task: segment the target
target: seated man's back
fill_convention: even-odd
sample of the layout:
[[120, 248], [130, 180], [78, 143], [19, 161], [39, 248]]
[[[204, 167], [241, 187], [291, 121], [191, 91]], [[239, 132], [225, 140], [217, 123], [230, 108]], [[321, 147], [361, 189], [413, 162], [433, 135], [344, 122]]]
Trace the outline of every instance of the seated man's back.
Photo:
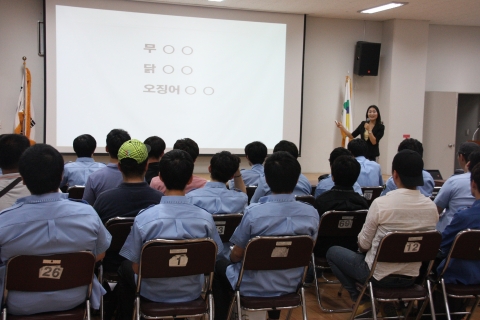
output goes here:
[[[247, 161], [252, 166], [251, 169], [241, 169], [240, 173], [241, 173], [243, 181], [246, 186], [257, 186], [261, 177], [264, 175], [264, 170], [263, 163], [267, 155], [267, 147], [263, 143], [258, 141], [254, 141], [246, 145], [244, 150]], [[234, 186], [234, 180], [232, 179], [229, 183], [229, 187], [232, 189]]]
[[368, 146], [366, 142], [362, 139], [352, 139], [348, 144], [347, 148], [361, 165], [361, 170], [357, 182], [361, 187], [366, 187], [383, 186], [383, 180], [380, 165], [374, 161], [368, 160], [366, 156], [368, 152]]

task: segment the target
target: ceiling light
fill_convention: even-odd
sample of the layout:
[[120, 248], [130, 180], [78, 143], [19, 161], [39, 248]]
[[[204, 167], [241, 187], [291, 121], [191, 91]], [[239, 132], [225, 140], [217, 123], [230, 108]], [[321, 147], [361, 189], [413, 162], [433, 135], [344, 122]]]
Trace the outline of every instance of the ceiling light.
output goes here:
[[390, 3], [372, 8], [359, 11], [361, 13], [366, 13], [370, 14], [378, 12], [395, 8], [408, 4], [408, 2], [392, 2]]

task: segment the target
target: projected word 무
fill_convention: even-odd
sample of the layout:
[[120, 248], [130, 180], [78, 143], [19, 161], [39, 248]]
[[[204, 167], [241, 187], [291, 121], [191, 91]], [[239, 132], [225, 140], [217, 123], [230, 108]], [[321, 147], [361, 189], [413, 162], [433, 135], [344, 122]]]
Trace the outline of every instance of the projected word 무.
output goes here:
[[[156, 89], [155, 90], [155, 85], [151, 84], [148, 84], [143, 87], [147, 89], [142, 92], [149, 93], [160, 93], [158, 94], [175, 93], [180, 94], [180, 86], [178, 85], [156, 85]], [[196, 87], [191, 86], [187, 86], [184, 90], [186, 94], [191, 95], [195, 94], [197, 91]], [[215, 90], [211, 87], [205, 87], [202, 92], [206, 95], [213, 95]]]

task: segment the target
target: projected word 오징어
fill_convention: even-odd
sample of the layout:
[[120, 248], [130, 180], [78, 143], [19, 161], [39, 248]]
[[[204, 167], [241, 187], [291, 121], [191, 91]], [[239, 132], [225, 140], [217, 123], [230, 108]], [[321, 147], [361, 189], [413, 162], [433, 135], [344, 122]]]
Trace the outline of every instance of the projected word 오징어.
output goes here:
[[[163, 94], [172, 93], [177, 95], [181, 93], [181, 89], [180, 85], [167, 85], [169, 84], [162, 85], [148, 84], [144, 86], [144, 93], [154, 93]], [[177, 72], [187, 76], [193, 73], [193, 68], [190, 66], [184, 66], [176, 68], [175, 66], [169, 65], [165, 65], [160, 69], [160, 73], [169, 74], [167, 75]], [[155, 71], [158, 67], [153, 63], [144, 63], [144, 73], [149, 74], [155, 74]], [[193, 95], [197, 93], [197, 88], [193, 86], [184, 86], [183, 92], [189, 95]], [[164, 54], [173, 54], [176, 52], [175, 47], [166, 44], [162, 49]], [[179, 52], [186, 56], [193, 54], [194, 51], [192, 47], [184, 46]], [[155, 44], [145, 44], [144, 50], [148, 51], [148, 55], [157, 50], [157, 49]], [[213, 87], [205, 87], [205, 88], [198, 90], [206, 95], [213, 95], [215, 91]]]

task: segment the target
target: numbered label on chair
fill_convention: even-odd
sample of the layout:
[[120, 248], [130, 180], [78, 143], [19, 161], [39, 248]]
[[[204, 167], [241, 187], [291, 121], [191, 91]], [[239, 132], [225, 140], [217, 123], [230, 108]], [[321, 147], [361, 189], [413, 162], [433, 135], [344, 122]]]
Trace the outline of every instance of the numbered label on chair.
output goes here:
[[272, 252], [271, 255], [271, 257], [286, 257], [288, 256], [289, 248], [287, 247], [275, 247]]
[[418, 252], [420, 248], [420, 243], [418, 242], [407, 242], [405, 246], [404, 253]]
[[339, 220], [338, 227], [339, 228], [352, 228], [353, 222], [353, 220]]
[[219, 235], [223, 235], [225, 232], [225, 226], [218, 226], [217, 224], [216, 229], [217, 227], [217, 231]]
[[179, 254], [181, 255], [176, 255], [170, 258], [169, 263], [169, 267], [184, 267], [187, 265], [188, 261], [188, 256], [185, 254]]
[[63, 268], [59, 265], [50, 265], [48, 266], [44, 266], [39, 269], [39, 278], [58, 279], [60, 279], [63, 271]]

